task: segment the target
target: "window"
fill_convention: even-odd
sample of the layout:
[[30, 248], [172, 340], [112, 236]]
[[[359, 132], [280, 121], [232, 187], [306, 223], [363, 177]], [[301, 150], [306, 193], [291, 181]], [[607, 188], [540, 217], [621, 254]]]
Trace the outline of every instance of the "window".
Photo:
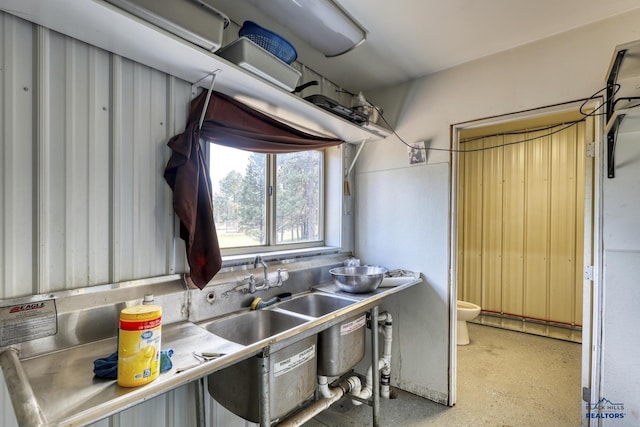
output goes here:
[[213, 144], [209, 147], [210, 159], [210, 171], [213, 193], [214, 217], [221, 249], [249, 252], [258, 248], [262, 250], [266, 247], [281, 249], [319, 245], [323, 242], [323, 168], [324, 152], [318, 150], [283, 154], [259, 154]]

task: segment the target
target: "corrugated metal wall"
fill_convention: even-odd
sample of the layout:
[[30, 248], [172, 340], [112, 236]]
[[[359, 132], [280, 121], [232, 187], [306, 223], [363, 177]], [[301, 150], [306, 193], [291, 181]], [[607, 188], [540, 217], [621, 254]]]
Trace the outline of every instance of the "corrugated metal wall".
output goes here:
[[[190, 84], [128, 60], [0, 12], [0, 130], [2, 137], [0, 156], [0, 299], [16, 297], [161, 275], [185, 271], [183, 241], [174, 239], [175, 228], [170, 189], [161, 176], [171, 151], [165, 146], [170, 137], [184, 129], [192, 89]], [[183, 427], [195, 425], [195, 384], [189, 384], [101, 422], [97, 426], [134, 426], [147, 425]], [[245, 422], [225, 411], [208, 397], [207, 425], [246, 426]], [[17, 426], [10, 399], [0, 374], [0, 425], [7, 427]]]
[[577, 326], [582, 322], [582, 297], [585, 170], [585, 123], [581, 122], [575, 127], [558, 126], [549, 130], [529, 132], [521, 135], [504, 135], [481, 138], [461, 144], [462, 150], [471, 150], [512, 143], [523, 140], [531, 141], [488, 150], [460, 154], [459, 183], [458, 254], [458, 298], [475, 303], [490, 312]]
[[185, 107], [191, 98], [190, 84], [6, 14], [1, 18], [2, 73], [0, 117], [3, 135], [2, 164], [2, 240], [0, 268], [3, 277], [0, 296], [6, 298], [161, 275], [184, 270], [184, 259], [174, 260], [174, 221], [171, 205], [171, 192], [161, 176], [170, 152], [165, 143], [185, 126]]

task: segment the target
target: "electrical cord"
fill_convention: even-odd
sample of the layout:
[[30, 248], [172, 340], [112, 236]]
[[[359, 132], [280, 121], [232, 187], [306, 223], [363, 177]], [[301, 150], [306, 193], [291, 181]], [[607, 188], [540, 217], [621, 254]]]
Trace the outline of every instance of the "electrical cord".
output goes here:
[[[589, 117], [606, 114], [598, 111], [606, 106], [606, 101], [592, 111], [587, 113], [583, 111], [586, 104], [594, 99], [607, 88], [605, 87], [597, 91], [589, 97], [584, 99], [578, 111], [584, 116], [582, 118], [566, 123], [561, 123], [534, 130], [532, 130], [538, 132], [548, 130], [561, 126], [562, 127], [546, 134], [542, 136], [538, 136], [492, 146], [467, 150], [426, 147], [415, 147], [404, 140], [389, 123], [384, 116], [379, 108], [374, 105], [371, 106], [378, 111], [379, 116], [397, 138], [406, 146], [414, 150], [431, 151], [440, 151], [452, 153], [467, 153], [483, 151], [520, 144], [548, 137], [561, 132], [574, 126], [584, 121]], [[493, 136], [516, 135], [529, 133], [533, 131], [519, 131], [507, 132], [468, 139], [462, 142], [470, 142], [475, 140]], [[615, 88], [612, 97], [620, 90], [620, 84], [615, 84]], [[625, 108], [635, 108], [640, 106], [639, 104]], [[620, 98], [630, 100], [629, 98]]]
[[[558, 123], [544, 127], [519, 131], [513, 131], [490, 135], [486, 135], [472, 138], [469, 138], [459, 141], [463, 143], [470, 142], [488, 137], [510, 135], [526, 134], [533, 132], [538, 132], [552, 129], [558, 126], [565, 125], [574, 125], [583, 121], [588, 117], [591, 116], [605, 115], [607, 113], [595, 113], [600, 109], [607, 105], [604, 103], [599, 106], [593, 111], [589, 113], [585, 113], [583, 109], [587, 103], [597, 97], [599, 93], [607, 88], [604, 88], [599, 90], [584, 100], [579, 109], [579, 111], [583, 116], [583, 118], [578, 120], [567, 123]], [[619, 91], [620, 85], [616, 83], [616, 88], [613, 94], [614, 95]], [[541, 138], [549, 135], [538, 137]], [[526, 140], [521, 142], [527, 142]]]
[[[567, 125], [573, 125], [577, 122], [585, 121], [584, 117], [576, 121], [557, 123], [544, 127], [539, 128], [535, 128], [519, 131], [513, 131], [505, 132], [497, 134], [486, 135], [475, 137], [468, 138], [460, 140], [460, 143], [466, 143], [475, 141], [490, 137], [500, 136], [515, 135], [519, 135], [526, 134], [534, 132], [541, 132], [546, 130], [550, 130], [558, 126]], [[469, 152], [471, 150], [462, 150], [465, 152]]]
[[[593, 94], [582, 103], [578, 111], [584, 116], [589, 115], [582, 110], [588, 101], [592, 100], [604, 91], [608, 90], [608, 86], [605, 86]], [[614, 90], [611, 97], [614, 97], [618, 93], [621, 88], [621, 84], [615, 83], [614, 86]], [[605, 100], [602, 105], [595, 110], [597, 110], [607, 104], [608, 99]], [[606, 115], [606, 112], [602, 113], [594, 114], [595, 115]]]

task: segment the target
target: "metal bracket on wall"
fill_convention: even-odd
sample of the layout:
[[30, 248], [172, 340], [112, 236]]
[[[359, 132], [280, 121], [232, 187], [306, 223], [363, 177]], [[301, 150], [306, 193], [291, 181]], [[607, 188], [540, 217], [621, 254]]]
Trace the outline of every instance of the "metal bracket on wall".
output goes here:
[[615, 178], [615, 151], [617, 139], [617, 135], [619, 127], [624, 117], [624, 113], [620, 115], [616, 116], [607, 134], [607, 174], [608, 178]]
[[[207, 78], [210, 74], [212, 78], [210, 86], [204, 103], [199, 122], [198, 130], [200, 130], [204, 121], [205, 115], [208, 108], [209, 103], [211, 95], [217, 74], [222, 71], [220, 69], [216, 69], [216, 70], [204, 77]], [[204, 78], [198, 81], [198, 82], [202, 81]]]
[[363, 139], [348, 169], [345, 174], [345, 178], [347, 178], [350, 174], [355, 165], [356, 162], [364, 146], [368, 139], [369, 138], [364, 138], [366, 139]]
[[[617, 80], [622, 62], [626, 53], [626, 50], [620, 50], [617, 54], [614, 60], [607, 80], [606, 93], [606, 118], [608, 123], [613, 114], [615, 105], [614, 96], [616, 92]], [[619, 121], [616, 117], [616, 122], [609, 130], [607, 134], [607, 174], [608, 178], [615, 178], [615, 148], [617, 136], [617, 130], [621, 121], [623, 116], [619, 116]]]

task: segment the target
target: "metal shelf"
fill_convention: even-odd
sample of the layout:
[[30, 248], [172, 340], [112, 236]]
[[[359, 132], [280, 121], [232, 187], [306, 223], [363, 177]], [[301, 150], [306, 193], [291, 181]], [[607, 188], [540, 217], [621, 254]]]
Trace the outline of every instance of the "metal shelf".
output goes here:
[[209, 87], [212, 72], [217, 71], [215, 89], [230, 96], [246, 99], [268, 106], [268, 113], [291, 123], [300, 123], [303, 128], [320, 133], [334, 135], [349, 143], [358, 143], [364, 140], [380, 140], [390, 135], [391, 131], [375, 124], [360, 126], [326, 112], [301, 98], [255, 76], [218, 56], [172, 34], [152, 24], [142, 20], [102, 0], [4, 0], [2, 8], [6, 12], [161, 71], [202, 87]]

